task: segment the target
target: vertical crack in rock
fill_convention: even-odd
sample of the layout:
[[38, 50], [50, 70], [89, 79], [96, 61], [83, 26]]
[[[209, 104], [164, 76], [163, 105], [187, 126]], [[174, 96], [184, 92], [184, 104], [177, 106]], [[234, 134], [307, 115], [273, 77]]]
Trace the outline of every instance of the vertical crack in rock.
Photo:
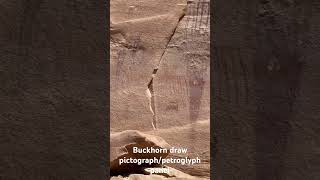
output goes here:
[[149, 104], [150, 110], [153, 116], [152, 123], [153, 129], [157, 129], [157, 123], [155, 107], [154, 92], [153, 81], [154, 77], [157, 72], [158, 69], [154, 69], [152, 75], [152, 77], [149, 83], [148, 82], [147, 96], [149, 100]]
[[168, 40], [164, 50], [163, 51], [160, 57], [160, 59], [157, 67], [155, 68], [158, 69], [160, 65], [164, 55], [174, 35], [175, 34], [178, 27], [185, 14], [182, 14], [180, 18], [179, 16], [179, 20], [176, 25], [176, 26], [173, 31], [169, 38], [169, 40]]
[[157, 72], [159, 68], [164, 55], [179, 25], [181, 20], [182, 20], [185, 14], [182, 14], [177, 23], [176, 26], [173, 31], [169, 38], [165, 47], [160, 57], [160, 58], [159, 62], [157, 66], [153, 71], [151, 79], [148, 84], [148, 87], [146, 93], [149, 100], [149, 104], [150, 110], [153, 116], [152, 123], [153, 129], [157, 129], [157, 120], [155, 106], [154, 89], [153, 83], [154, 81], [154, 77], [155, 77]]

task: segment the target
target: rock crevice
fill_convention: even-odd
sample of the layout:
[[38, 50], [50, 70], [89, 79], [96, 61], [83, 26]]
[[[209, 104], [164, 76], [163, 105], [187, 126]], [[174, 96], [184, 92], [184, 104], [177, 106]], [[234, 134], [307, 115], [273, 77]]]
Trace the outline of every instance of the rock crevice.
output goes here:
[[153, 129], [157, 129], [157, 119], [155, 105], [156, 105], [154, 96], [155, 94], [153, 85], [155, 76], [156, 76], [158, 69], [159, 68], [164, 55], [167, 50], [172, 39], [177, 29], [180, 24], [181, 21], [185, 14], [182, 14], [180, 18], [179, 19], [178, 23], [177, 23], [175, 28], [174, 28], [173, 32], [170, 36], [168, 41], [160, 57], [159, 62], [157, 66], [153, 71], [151, 79], [148, 84], [147, 94], [148, 100], [149, 98], [150, 110], [153, 116], [153, 120], [152, 123]]

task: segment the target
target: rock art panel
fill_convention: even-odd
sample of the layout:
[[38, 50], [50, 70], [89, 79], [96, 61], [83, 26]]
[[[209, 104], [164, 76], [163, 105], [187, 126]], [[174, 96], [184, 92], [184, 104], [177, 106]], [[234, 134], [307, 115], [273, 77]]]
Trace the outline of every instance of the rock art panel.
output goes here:
[[179, 125], [184, 125], [195, 122], [198, 120], [204, 120], [209, 119], [210, 87], [210, 29], [209, 13], [210, 11], [210, 1], [193, 1], [188, 3], [188, 9], [186, 15], [180, 22], [166, 50], [162, 59], [154, 82], [155, 90], [155, 96], [157, 120], [160, 128], [166, 128]]
[[[150, 1], [146, 0], [138, 1], [112, 0], [111, 5], [111, 94], [111, 133], [120, 133], [126, 130], [138, 130], [145, 133], [161, 137], [173, 147], [183, 147], [188, 149], [187, 157], [192, 158], [200, 157], [201, 163], [189, 166], [170, 164], [170, 167], [198, 178], [208, 178], [210, 174], [210, 123], [209, 119], [210, 85], [210, 1], [206, 0], [197, 0], [193, 1], [179, 0]], [[144, 175], [124, 177], [130, 179], [145, 179]], [[170, 157], [183, 158], [180, 154], [169, 154]], [[186, 176], [177, 176], [177, 179], [186, 179]]]
[[[175, 137], [180, 136], [185, 138], [189, 143], [184, 144], [189, 150], [191, 156], [197, 156], [201, 155], [204, 161], [200, 166], [193, 166], [187, 172], [203, 174], [209, 173], [210, 165], [206, 160], [210, 159], [210, 149], [202, 146], [210, 147], [210, 132], [209, 128], [210, 108], [210, 20], [210, 1], [200, 1], [193, 1], [188, 3], [188, 9], [186, 14], [179, 24], [161, 60], [160, 66], [154, 79], [155, 107], [156, 119], [159, 129], [163, 129], [175, 127], [188, 126], [183, 133], [176, 133]], [[197, 124], [206, 120], [208, 126], [201, 129], [197, 128]], [[181, 141], [175, 141], [172, 145], [177, 146], [181, 146]], [[198, 170], [206, 169], [205, 173]]]
[[[154, 114], [152, 104], [152, 77], [153, 73], [158, 67], [160, 60], [163, 55], [167, 45], [172, 37], [181, 17], [185, 14], [186, 5], [186, 1], [182, 0], [170, 1], [126, 1], [112, 0], [111, 5], [111, 70], [110, 74], [111, 80], [111, 126], [112, 130], [116, 131], [128, 129], [134, 129], [145, 130], [155, 128], [153, 122]], [[126, 15], [128, 12], [130, 16]]]

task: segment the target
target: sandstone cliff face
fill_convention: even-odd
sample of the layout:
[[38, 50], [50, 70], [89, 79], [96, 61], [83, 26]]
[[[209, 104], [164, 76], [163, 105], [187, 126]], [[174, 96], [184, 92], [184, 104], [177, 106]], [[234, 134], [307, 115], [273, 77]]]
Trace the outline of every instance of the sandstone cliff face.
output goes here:
[[209, 107], [209, 20], [208, 12], [209, 2], [194, 2], [189, 4], [189, 8], [187, 8], [187, 2], [183, 0], [171, 1], [139, 1], [135, 2], [127, 1], [119, 1], [113, 0], [111, 4], [111, 74], [111, 128], [115, 131], [130, 129], [148, 130], [153, 129], [171, 127], [177, 125], [184, 125], [197, 120], [204, 120], [209, 118]]
[[[155, 116], [154, 97], [152, 76], [157, 70], [165, 50], [179, 22], [179, 20], [184, 15], [186, 7], [186, 2], [182, 0], [180, 1], [138, 1], [134, 2], [128, 1], [111, 1], [111, 50], [111, 120], [111, 126], [112, 130], [120, 130], [131, 129], [148, 130], [156, 127]], [[154, 13], [153, 9], [158, 9]]]
[[117, 132], [125, 130], [138, 130], [163, 137], [173, 146], [181, 147], [187, 147], [191, 156], [200, 156], [204, 162], [198, 166], [190, 167], [188, 171], [199, 175], [209, 176], [209, 155], [210, 151], [209, 108], [210, 99], [209, 95], [210, 79], [210, 15], [209, 1], [201, 0], [196, 1], [176, 0], [167, 0], [163, 1], [149, 0], [134, 1], [126, 0], [111, 0], [111, 43], [110, 48], [111, 56], [111, 132]]

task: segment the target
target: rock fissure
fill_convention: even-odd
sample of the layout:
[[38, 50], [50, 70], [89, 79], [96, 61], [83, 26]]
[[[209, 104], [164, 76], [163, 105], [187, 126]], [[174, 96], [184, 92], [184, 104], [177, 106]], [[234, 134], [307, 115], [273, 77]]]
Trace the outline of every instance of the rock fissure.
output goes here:
[[154, 89], [153, 84], [154, 78], [156, 75], [159, 68], [164, 55], [168, 48], [171, 41], [171, 40], [176, 32], [177, 29], [180, 23], [180, 22], [183, 18], [185, 14], [182, 14], [178, 21], [176, 26], [172, 32], [172, 33], [169, 38], [167, 43], [160, 57], [160, 59], [157, 67], [154, 69], [153, 70], [152, 74], [151, 79], [148, 84], [147, 94], [149, 101], [150, 110], [153, 116], [152, 121], [152, 125], [153, 129], [157, 129], [157, 119], [155, 106]]
[[157, 72], [158, 69], [154, 69], [153, 72], [152, 77], [149, 83], [148, 84], [147, 95], [149, 99], [149, 104], [150, 110], [153, 116], [152, 123], [153, 129], [157, 129], [157, 121], [155, 107], [154, 90], [153, 83], [154, 77]]
[[169, 38], [167, 43], [160, 57], [160, 58], [159, 62], [157, 66], [153, 71], [151, 79], [148, 84], [147, 92], [147, 96], [149, 100], [149, 104], [150, 110], [153, 116], [152, 121], [152, 126], [154, 130], [157, 129], [157, 118], [156, 113], [155, 106], [154, 89], [153, 82], [154, 84], [154, 77], [155, 77], [164, 55], [169, 46], [170, 43], [180, 23], [180, 22], [183, 18], [185, 14], [182, 14], [182, 15], [179, 19], [176, 25], [176, 26], [173, 31]]
[[170, 44], [171, 40], [176, 32], [177, 29], [181, 21], [185, 15], [186, 14], [182, 14], [182, 15], [179, 19], [176, 25], [176, 26], [173, 31], [169, 38], [169, 39], [165, 47], [165, 48], [162, 53], [160, 57], [160, 59], [157, 67], [155, 68], [158, 69], [160, 65], [162, 60], [165, 53], [168, 48], [169, 44]]
[[[210, 168], [208, 143], [210, 145], [209, 112], [209, 90], [207, 85], [209, 80], [207, 68], [210, 61], [209, 46], [209, 27], [204, 25], [210, 17], [205, 15], [209, 12], [208, 0], [147, 1], [131, 1], [127, 3], [111, 0], [112, 15], [111, 50], [111, 83], [115, 84], [111, 90], [111, 130], [119, 135], [123, 133], [119, 140], [112, 138], [111, 148], [113, 160], [111, 166], [112, 179], [198, 179], [209, 177]], [[189, 149], [187, 154], [171, 153], [165, 158], [182, 159], [186, 157], [199, 157], [201, 162], [187, 168], [179, 163], [167, 163], [163, 166], [150, 165], [142, 160], [136, 163], [130, 162], [130, 158], [141, 159], [160, 157], [156, 154], [133, 151], [135, 147], [142, 148], [155, 147], [159, 143], [143, 143], [149, 139], [144, 139], [136, 132], [124, 133], [133, 129], [146, 133], [164, 138], [170, 144], [168, 148], [181, 147]], [[199, 122], [205, 118], [205, 123]], [[186, 34], [191, 37], [187, 38]]]

